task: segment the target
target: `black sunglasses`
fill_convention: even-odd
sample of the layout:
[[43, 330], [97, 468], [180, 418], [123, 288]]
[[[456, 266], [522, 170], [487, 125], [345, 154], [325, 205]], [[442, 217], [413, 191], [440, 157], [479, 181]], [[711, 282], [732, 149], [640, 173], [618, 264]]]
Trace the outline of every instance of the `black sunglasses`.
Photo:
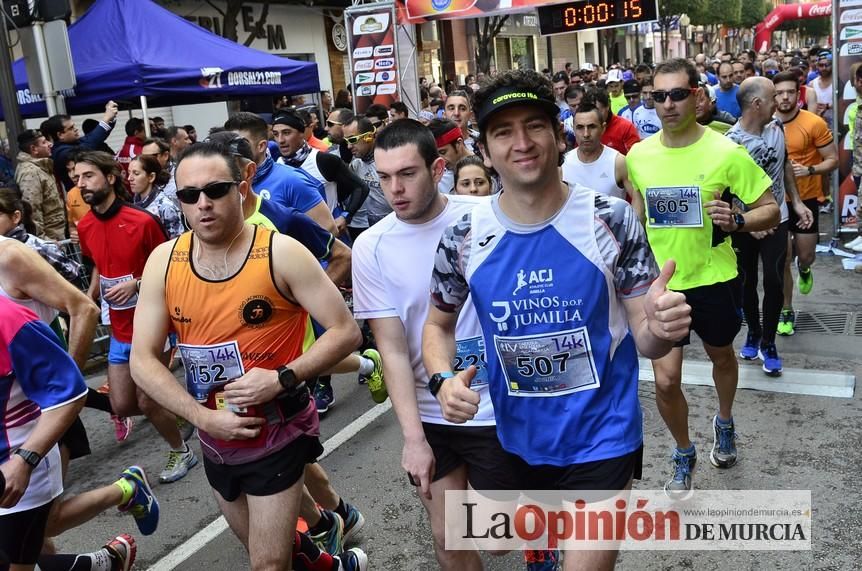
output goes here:
[[675, 88], [668, 91], [660, 90], [653, 90], [652, 95], [654, 100], [659, 103], [663, 103], [667, 99], [668, 95], [672, 101], [679, 102], [684, 100], [697, 91], [697, 88]]
[[230, 190], [233, 186], [239, 184], [237, 181], [216, 181], [208, 184], [201, 188], [192, 187], [188, 187], [177, 189], [176, 194], [179, 201], [185, 204], [194, 204], [198, 202], [201, 193], [205, 194], [210, 200], [215, 200], [224, 197]]

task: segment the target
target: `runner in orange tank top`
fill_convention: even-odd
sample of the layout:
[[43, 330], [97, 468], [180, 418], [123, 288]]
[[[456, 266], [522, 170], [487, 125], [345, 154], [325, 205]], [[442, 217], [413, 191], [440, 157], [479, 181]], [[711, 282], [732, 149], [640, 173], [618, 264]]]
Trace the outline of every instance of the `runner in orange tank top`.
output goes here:
[[[358, 345], [361, 335], [339, 293], [312, 255], [294, 239], [243, 223], [242, 200], [248, 189], [235, 162], [224, 156], [222, 145], [206, 143], [191, 146], [179, 160], [176, 172], [177, 194], [192, 231], [158, 247], [150, 257], [143, 275], [131, 363], [136, 382], [159, 403], [199, 427], [207, 477], [227, 521], [249, 552], [251, 568], [289, 568], [294, 544], [305, 554], [306, 542], [295, 531], [305, 467], [321, 453], [318, 418], [304, 383], [339, 362]], [[185, 368], [185, 388], [179, 386], [170, 371], [157, 360], [161, 340], [168, 331], [176, 331]], [[307, 312], [327, 330], [304, 354], [303, 349]], [[353, 559], [349, 568], [364, 569], [365, 555], [357, 549], [339, 556]], [[282, 540], [293, 535], [294, 543]]]

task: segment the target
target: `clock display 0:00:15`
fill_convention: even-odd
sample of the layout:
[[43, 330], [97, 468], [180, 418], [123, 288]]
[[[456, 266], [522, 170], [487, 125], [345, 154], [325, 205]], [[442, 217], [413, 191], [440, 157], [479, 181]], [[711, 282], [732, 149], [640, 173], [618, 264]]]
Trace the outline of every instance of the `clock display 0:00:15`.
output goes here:
[[626, 25], [650, 21], [657, 19], [657, 2], [653, 0], [587, 0], [549, 6], [544, 6], [537, 9], [540, 22], [540, 31], [544, 35], [597, 28]]

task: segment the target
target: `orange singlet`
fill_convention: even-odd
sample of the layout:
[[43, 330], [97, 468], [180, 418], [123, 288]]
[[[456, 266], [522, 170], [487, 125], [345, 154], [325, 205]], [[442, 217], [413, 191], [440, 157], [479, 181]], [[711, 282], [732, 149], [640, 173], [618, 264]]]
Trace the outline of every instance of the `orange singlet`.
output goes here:
[[[273, 279], [271, 254], [273, 231], [256, 226], [247, 259], [237, 273], [223, 280], [214, 280], [203, 277], [194, 266], [194, 249], [193, 232], [187, 232], [178, 237], [171, 254], [165, 281], [166, 303], [173, 329], [177, 334], [184, 366], [187, 390], [197, 400], [209, 408], [229, 408], [219, 390], [224, 384], [241, 376], [253, 368], [276, 369], [302, 355], [308, 315], [303, 308], [288, 300], [278, 289]], [[268, 422], [257, 439], [226, 442], [214, 439], [200, 430], [204, 453], [214, 462], [232, 464], [251, 462], [277, 451], [302, 434], [319, 435], [318, 419], [312, 400], [298, 413], [285, 418], [285, 407], [277, 400], [249, 411], [233, 409], [236, 413], [266, 417]]]

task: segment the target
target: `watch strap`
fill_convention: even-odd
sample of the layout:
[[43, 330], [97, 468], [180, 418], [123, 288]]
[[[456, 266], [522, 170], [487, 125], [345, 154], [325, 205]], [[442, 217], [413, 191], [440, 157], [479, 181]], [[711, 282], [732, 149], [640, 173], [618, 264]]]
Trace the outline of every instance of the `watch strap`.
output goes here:
[[42, 456], [36, 452], [26, 449], [20, 448], [15, 451], [15, 454], [19, 456], [32, 468], [36, 468], [42, 460]]
[[444, 381], [455, 376], [455, 373], [450, 371], [441, 372], [433, 374], [429, 380], [428, 387], [432, 395], [436, 397]]

